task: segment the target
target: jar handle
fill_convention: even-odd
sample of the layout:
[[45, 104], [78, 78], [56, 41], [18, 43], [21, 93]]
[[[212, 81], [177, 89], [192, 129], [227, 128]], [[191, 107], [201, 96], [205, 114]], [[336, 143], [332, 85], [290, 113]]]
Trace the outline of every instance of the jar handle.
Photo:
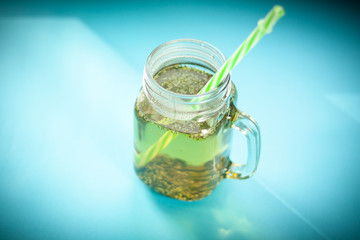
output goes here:
[[261, 144], [260, 139], [260, 131], [259, 127], [254, 119], [250, 116], [245, 113], [240, 111], [232, 104], [232, 112], [231, 116], [234, 116], [231, 118], [232, 122], [232, 128], [237, 130], [241, 132], [245, 136], [247, 140], [248, 154], [246, 165], [235, 163], [230, 160], [227, 165], [225, 169], [225, 174], [226, 178], [235, 179], [245, 179], [251, 177], [255, 172], [257, 168], [259, 161]]

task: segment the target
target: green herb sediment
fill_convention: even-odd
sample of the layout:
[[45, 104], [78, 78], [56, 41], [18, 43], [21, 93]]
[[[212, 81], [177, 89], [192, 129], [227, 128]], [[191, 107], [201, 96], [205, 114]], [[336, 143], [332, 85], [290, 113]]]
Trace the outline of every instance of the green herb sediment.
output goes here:
[[[229, 112], [220, 113], [207, 121], [199, 122], [195, 120], [183, 121], [168, 118], [157, 113], [153, 108], [142, 91], [139, 95], [135, 107], [135, 166], [137, 174], [141, 180], [156, 191], [171, 197], [186, 200], [194, 200], [202, 198], [209, 194], [218, 183], [222, 177], [218, 165], [226, 164], [228, 157], [228, 152], [231, 135], [231, 131], [224, 131], [227, 127], [227, 116]], [[210, 74], [188, 67], [171, 66], [159, 72], [154, 78], [163, 87], [181, 94], [196, 94], [211, 76]], [[166, 147], [157, 153], [152, 160], [143, 164], [141, 156], [165, 134], [170, 130], [177, 135]], [[188, 76], [185, 80], [181, 77]]]

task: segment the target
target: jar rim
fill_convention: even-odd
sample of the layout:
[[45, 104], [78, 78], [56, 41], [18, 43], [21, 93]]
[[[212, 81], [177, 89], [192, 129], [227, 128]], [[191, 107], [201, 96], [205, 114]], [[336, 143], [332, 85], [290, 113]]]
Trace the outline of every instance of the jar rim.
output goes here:
[[[146, 77], [147, 79], [151, 79], [151, 82], [154, 83], [157, 88], [159, 88], [166, 93], [174, 97], [185, 99], [203, 99], [204, 97], [208, 97], [214, 94], [227, 88], [230, 82], [230, 73], [222, 79], [218, 86], [210, 91], [200, 94], [187, 94], [177, 93], [169, 90], [163, 87], [155, 80], [153, 75], [150, 71], [150, 66], [149, 68], [150, 63], [155, 55], [162, 49], [170, 45], [173, 45], [179, 43], [192, 43], [197, 44], [207, 50], [210, 50], [213, 54], [212, 58], [217, 57], [223, 65], [226, 61], [226, 58], [222, 52], [212, 45], [206, 42], [195, 39], [185, 38], [183, 39], [177, 39], [168, 41], [160, 45], [153, 50], [148, 57], [145, 66], [144, 72], [147, 76]], [[215, 69], [219, 71], [219, 68]]]

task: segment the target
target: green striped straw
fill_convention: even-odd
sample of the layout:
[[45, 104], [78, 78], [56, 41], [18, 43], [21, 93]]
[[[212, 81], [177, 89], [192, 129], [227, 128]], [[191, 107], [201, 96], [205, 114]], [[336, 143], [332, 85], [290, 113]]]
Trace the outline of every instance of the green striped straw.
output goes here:
[[[198, 94], [202, 94], [208, 92], [213, 89], [217, 87], [221, 82], [223, 78], [229, 74], [230, 72], [243, 58], [258, 42], [265, 34], [271, 33], [273, 27], [277, 22], [285, 13], [283, 6], [275, 5], [269, 12], [264, 19], [259, 20], [257, 26], [251, 33], [247, 38], [236, 50], [231, 56], [221, 67], [198, 93]], [[139, 167], [144, 165], [150, 161], [165, 148], [166, 148], [171, 141], [178, 135], [170, 130], [168, 130], [161, 138], [150, 147], [149, 147], [147, 151], [140, 155], [140, 161], [137, 163]]]

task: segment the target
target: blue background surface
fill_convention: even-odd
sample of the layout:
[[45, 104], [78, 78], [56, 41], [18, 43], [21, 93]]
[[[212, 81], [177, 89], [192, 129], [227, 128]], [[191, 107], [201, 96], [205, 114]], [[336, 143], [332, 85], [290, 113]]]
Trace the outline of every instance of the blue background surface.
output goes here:
[[[109, 2], [62, 1], [49, 3], [40, 1], [22, 2], [0, 2], [0, 239], [276, 239], [355, 239], [360, 237], [360, 104], [359, 19], [357, 6], [344, 1], [263, 1], [257, 2], [235, 1], [177, 1]], [[137, 178], [133, 170], [132, 114], [134, 102], [142, 83], [142, 72], [147, 57], [154, 48], [166, 41], [181, 38], [193, 38], [209, 42], [229, 57], [274, 4], [283, 4], [287, 15], [276, 25], [272, 34], [265, 36], [231, 74], [239, 93], [238, 107], [256, 119], [262, 131], [262, 149], [260, 165], [254, 177], [246, 181], [224, 180], [209, 197], [197, 202], [183, 202], [167, 198], [152, 192]], [[234, 138], [233, 159], [244, 158], [242, 150], [244, 139]]]

